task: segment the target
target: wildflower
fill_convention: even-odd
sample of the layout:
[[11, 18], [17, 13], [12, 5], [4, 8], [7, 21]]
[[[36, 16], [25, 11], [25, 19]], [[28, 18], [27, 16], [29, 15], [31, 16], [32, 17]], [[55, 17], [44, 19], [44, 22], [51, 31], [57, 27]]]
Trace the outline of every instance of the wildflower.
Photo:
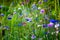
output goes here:
[[59, 27], [59, 24], [55, 24], [55, 28]]
[[48, 27], [53, 27], [54, 24], [51, 22], [48, 24]]
[[8, 20], [11, 20], [13, 16], [12, 15], [8, 15]]
[[2, 14], [1, 12], [1, 16], [4, 16], [3, 12]]
[[56, 34], [60, 33], [58, 32], [60, 31], [56, 31]]
[[45, 11], [46, 10], [42, 9], [41, 8], [40, 13], [44, 13]]
[[43, 24], [44, 29], [46, 26], [47, 28], [47, 24]]
[[28, 22], [31, 22], [33, 20], [30, 18], [26, 18], [27, 23]]
[[0, 6], [0, 10], [2, 8], [1, 4]]
[[37, 25], [37, 27], [43, 26], [41, 25]]
[[42, 7], [38, 7], [39, 11], [41, 8]]
[[30, 37], [33, 39], [37, 38], [36, 37], [34, 34]]
[[38, 4], [42, 4], [41, 0], [40, 2], [39, 0]]
[[59, 21], [57, 20], [52, 19], [48, 21], [51, 21], [49, 22], [55, 23]]

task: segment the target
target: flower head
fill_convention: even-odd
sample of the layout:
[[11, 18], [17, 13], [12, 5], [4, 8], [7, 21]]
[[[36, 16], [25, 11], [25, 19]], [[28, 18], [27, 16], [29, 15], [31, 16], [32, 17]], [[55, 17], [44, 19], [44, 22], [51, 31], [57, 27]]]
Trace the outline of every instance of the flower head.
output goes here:
[[39, 0], [38, 4], [42, 4], [41, 0], [40, 2]]
[[26, 18], [27, 23], [28, 22], [31, 22], [33, 20], [30, 18]]
[[1, 12], [1, 16], [4, 16], [3, 12], [2, 14]]
[[11, 20], [13, 16], [14, 15], [8, 15], [8, 20]]
[[33, 39], [37, 38], [36, 37], [34, 34], [30, 37]]
[[0, 10], [2, 8], [1, 4], [0, 6]]
[[54, 24], [51, 22], [48, 24], [48, 27], [53, 27]]
[[44, 13], [45, 11], [46, 10], [42, 9], [41, 8], [40, 13]]
[[57, 24], [55, 24], [55, 28], [59, 27], [60, 26], [57, 22]]
[[59, 21], [57, 20], [52, 19], [48, 21], [51, 21], [49, 22], [55, 23]]
[[47, 28], [47, 24], [43, 24], [44, 29], [46, 26]]

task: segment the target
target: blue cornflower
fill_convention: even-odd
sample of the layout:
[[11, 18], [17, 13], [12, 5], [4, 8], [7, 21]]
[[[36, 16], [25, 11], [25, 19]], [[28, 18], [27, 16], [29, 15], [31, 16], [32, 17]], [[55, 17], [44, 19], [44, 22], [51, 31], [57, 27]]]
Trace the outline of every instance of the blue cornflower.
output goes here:
[[11, 20], [13, 16], [11, 15], [9, 15], [8, 18], [8, 20]]
[[55, 23], [59, 21], [57, 20], [52, 19], [48, 21], [51, 21], [49, 22]]
[[3, 12], [2, 14], [1, 12], [1, 16], [4, 16]]
[[33, 20], [30, 18], [26, 18], [27, 23], [28, 22], [31, 22]]
[[48, 27], [53, 27], [54, 23], [50, 22], [48, 25]]
[[11, 20], [13, 18], [9, 17], [8, 16], [8, 20]]
[[39, 0], [38, 4], [42, 4], [41, 0], [40, 2]]

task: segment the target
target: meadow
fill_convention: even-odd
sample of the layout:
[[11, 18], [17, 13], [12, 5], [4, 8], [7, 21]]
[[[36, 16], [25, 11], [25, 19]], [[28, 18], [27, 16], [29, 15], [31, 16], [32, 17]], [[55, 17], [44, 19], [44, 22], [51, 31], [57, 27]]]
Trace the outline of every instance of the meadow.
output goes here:
[[60, 0], [19, 0], [11, 1], [13, 0], [6, 1], [2, 0], [4, 1], [1, 0], [0, 5], [0, 33], [1, 37], [0, 35], [0, 40], [60, 40]]

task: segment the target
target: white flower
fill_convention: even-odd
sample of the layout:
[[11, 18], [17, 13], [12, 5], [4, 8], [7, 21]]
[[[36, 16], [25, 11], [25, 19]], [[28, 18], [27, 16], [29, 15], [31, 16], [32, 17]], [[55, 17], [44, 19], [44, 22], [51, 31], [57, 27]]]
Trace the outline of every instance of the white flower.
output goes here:
[[18, 8], [19, 11], [21, 8]]
[[56, 34], [60, 33], [58, 32], [60, 31], [56, 31]]
[[38, 9], [41, 9], [41, 7], [38, 7]]
[[53, 35], [54, 33], [55, 32], [50, 33]]
[[43, 26], [41, 25], [37, 25], [37, 27]]
[[59, 24], [57, 24], [56, 23], [55, 28], [59, 27]]

